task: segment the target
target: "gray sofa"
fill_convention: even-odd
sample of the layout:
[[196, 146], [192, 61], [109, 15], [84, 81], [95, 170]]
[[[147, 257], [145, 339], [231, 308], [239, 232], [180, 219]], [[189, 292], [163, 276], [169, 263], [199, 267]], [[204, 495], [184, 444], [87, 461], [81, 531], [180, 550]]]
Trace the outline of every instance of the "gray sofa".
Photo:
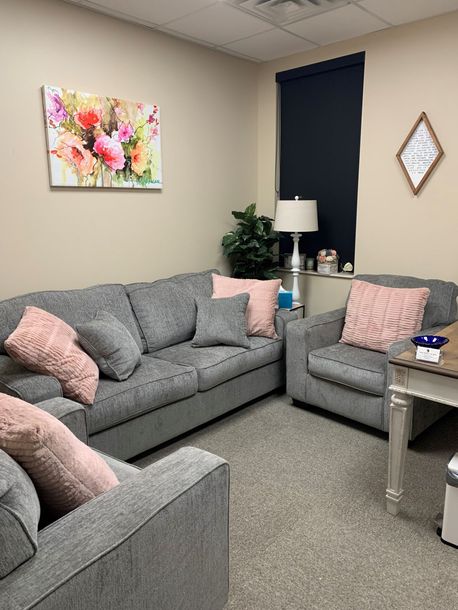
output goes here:
[[[207, 452], [188, 447], [180, 450], [142, 470], [106, 455], [102, 456], [119, 477], [119, 485], [39, 530], [36, 545], [31, 534], [30, 523], [39, 511], [39, 502], [33, 485], [26, 475], [7, 454], [0, 450], [0, 573], [5, 576], [0, 579], [0, 608], [7, 610], [39, 609], [44, 610], [138, 610], [142, 609], [175, 610], [221, 610], [226, 603], [228, 592], [228, 501], [229, 469], [225, 461]], [[39, 407], [60, 418], [84, 443], [87, 439], [85, 408], [61, 397], [38, 403]], [[22, 493], [17, 492], [22, 483]]]
[[[388, 364], [389, 359], [401, 353], [412, 346], [410, 339], [393, 343], [386, 354], [339, 343], [344, 324], [346, 308], [336, 310], [292, 322], [287, 328], [287, 394], [297, 401], [322, 408], [383, 431], [389, 431], [389, 416], [391, 368]], [[452, 282], [391, 275], [358, 275], [355, 279], [392, 287], [414, 288], [425, 286], [430, 289], [430, 295], [425, 309], [422, 334], [430, 334], [438, 332], [445, 326], [455, 321], [457, 313], [458, 286]], [[410, 440], [414, 438], [450, 409], [415, 397]]]
[[250, 337], [250, 349], [224, 346], [193, 348], [190, 340], [195, 332], [196, 318], [195, 296], [212, 295], [212, 274], [218, 270], [179, 275], [168, 279], [127, 285], [111, 284], [76, 290], [41, 292], [20, 296], [0, 302], [0, 391], [33, 403], [62, 396], [62, 389], [55, 377], [33, 374], [11, 360], [4, 349], [4, 341], [18, 324], [26, 305], [38, 306], [61, 318], [73, 327], [93, 318], [100, 309], [115, 316], [128, 328], [142, 352], [141, 364], [127, 380], [120, 382], [101, 376], [94, 405], [85, 407], [90, 445], [105, 453], [126, 460], [188, 431], [283, 385], [285, 381], [284, 360], [284, 340], [286, 324], [297, 317], [293, 312], [281, 311], [276, 316], [277, 339]]

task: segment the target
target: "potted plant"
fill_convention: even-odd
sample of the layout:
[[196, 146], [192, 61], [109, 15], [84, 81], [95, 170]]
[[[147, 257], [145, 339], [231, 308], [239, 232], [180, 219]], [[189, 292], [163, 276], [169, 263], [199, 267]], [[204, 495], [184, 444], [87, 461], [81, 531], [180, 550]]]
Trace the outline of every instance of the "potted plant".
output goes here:
[[229, 259], [232, 266], [232, 276], [236, 278], [263, 279], [273, 279], [277, 277], [275, 270], [277, 265], [274, 261], [272, 249], [278, 239], [278, 234], [272, 230], [273, 222], [268, 216], [256, 216], [256, 203], [252, 203], [243, 211], [232, 211], [232, 215], [238, 221], [236, 229], [225, 234], [222, 240], [223, 252]]

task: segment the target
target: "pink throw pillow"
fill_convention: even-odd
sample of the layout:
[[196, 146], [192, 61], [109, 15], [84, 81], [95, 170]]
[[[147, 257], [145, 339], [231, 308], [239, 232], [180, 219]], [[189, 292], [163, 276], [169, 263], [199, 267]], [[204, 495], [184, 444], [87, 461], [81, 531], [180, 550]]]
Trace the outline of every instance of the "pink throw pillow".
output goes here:
[[55, 515], [65, 514], [117, 485], [118, 481], [114, 473], [98, 454], [74, 436], [72, 432], [55, 417], [37, 407], [5, 394], [0, 393], [0, 448], [7, 453], [24, 468], [32, 480], [40, 498]]
[[413, 335], [421, 329], [425, 308], [430, 292], [429, 288], [391, 288], [353, 279], [346, 311], [345, 324], [340, 342], [371, 350], [382, 352], [387, 352], [390, 345], [396, 341], [408, 338]]
[[213, 298], [222, 298], [229, 297], [244, 293], [249, 293], [250, 297], [246, 311], [247, 325], [247, 335], [262, 336], [272, 338], [278, 338], [275, 329], [274, 323], [279, 289], [281, 284], [281, 279], [267, 280], [245, 279], [238, 279], [212, 274], [213, 286]]
[[10, 335], [5, 342], [5, 349], [13, 359], [34, 372], [52, 376], [58, 379], [62, 386], [64, 395], [84, 404], [93, 404], [98, 384], [99, 372], [97, 365], [82, 349], [79, 345], [76, 332], [65, 322], [53, 315], [39, 308], [27, 306], [17, 327]]

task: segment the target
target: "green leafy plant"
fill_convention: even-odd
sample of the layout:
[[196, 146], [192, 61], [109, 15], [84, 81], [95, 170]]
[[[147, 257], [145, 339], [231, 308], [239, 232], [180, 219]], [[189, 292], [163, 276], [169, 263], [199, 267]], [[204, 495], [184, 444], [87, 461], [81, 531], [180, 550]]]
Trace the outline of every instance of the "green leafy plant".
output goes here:
[[222, 243], [224, 255], [228, 257], [232, 266], [232, 276], [238, 278], [263, 279], [272, 279], [277, 277], [275, 273], [276, 264], [274, 261], [272, 249], [278, 238], [278, 234], [272, 230], [273, 221], [269, 216], [256, 216], [256, 203], [252, 203], [243, 211], [232, 211], [232, 215], [238, 221], [236, 229], [227, 233], [223, 236]]

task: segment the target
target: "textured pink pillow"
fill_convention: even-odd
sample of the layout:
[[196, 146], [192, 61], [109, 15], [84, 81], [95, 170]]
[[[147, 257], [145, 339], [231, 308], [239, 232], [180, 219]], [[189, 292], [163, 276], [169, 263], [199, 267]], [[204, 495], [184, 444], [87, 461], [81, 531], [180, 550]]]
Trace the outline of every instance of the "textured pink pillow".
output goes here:
[[58, 379], [62, 386], [64, 395], [85, 404], [93, 404], [98, 384], [99, 371], [95, 362], [83, 351], [78, 342], [76, 332], [65, 322], [53, 315], [39, 308], [29, 306], [24, 309], [23, 315], [16, 329], [10, 335], [5, 342], [5, 349], [12, 358], [27, 368], [35, 372], [53, 376]]
[[249, 293], [250, 297], [246, 312], [247, 322], [247, 334], [272, 338], [277, 338], [274, 323], [278, 294], [281, 283], [280, 279], [270, 280], [238, 279], [212, 274], [213, 284], [213, 298], [222, 298], [234, 296], [243, 293]]
[[66, 426], [53, 416], [42, 410], [19, 399], [0, 393], [0, 447], [24, 468], [32, 480], [40, 498], [55, 515], [65, 514], [118, 484], [116, 476], [101, 457], [94, 451], [76, 438]]
[[381, 286], [358, 280], [353, 280], [346, 311], [345, 324], [340, 342], [376, 351], [387, 352], [389, 347], [393, 342], [408, 338], [421, 329], [424, 311], [430, 292], [429, 288], [393, 288]]

